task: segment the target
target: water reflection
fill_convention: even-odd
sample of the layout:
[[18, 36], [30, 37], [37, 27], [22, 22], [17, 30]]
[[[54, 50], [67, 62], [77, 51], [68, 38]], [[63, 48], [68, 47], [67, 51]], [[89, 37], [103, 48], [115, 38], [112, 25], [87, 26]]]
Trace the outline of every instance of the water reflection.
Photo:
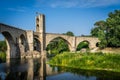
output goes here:
[[46, 58], [45, 57], [41, 57], [40, 60], [41, 63], [39, 64], [41, 64], [40, 67], [39, 73], [40, 79], [41, 80], [46, 80], [46, 66], [45, 61], [46, 63]]
[[[47, 76], [47, 80], [57, 80], [55, 79], [60, 80], [119, 80], [120, 78], [120, 73], [113, 72], [103, 71], [88, 70], [84, 70], [76, 69], [65, 67], [57, 67], [58, 69], [56, 70], [60, 73], [56, 75], [51, 75]], [[54, 72], [56, 66], [52, 66]]]
[[33, 80], [34, 71], [33, 70], [34, 66], [33, 61], [33, 59], [30, 59], [28, 62], [29, 67], [28, 67], [27, 80]]
[[[109, 72], [105, 71], [93, 71], [95, 70], [90, 71], [86, 70], [74, 69], [70, 68], [62, 67], [51, 66], [47, 64], [45, 64], [46, 62], [46, 58], [44, 57], [40, 57], [42, 58], [31, 59], [33, 58], [25, 59], [11, 59], [8, 61], [5, 63], [1, 63], [0, 66], [0, 75], [1, 79], [0, 80], [119, 80], [120, 78], [120, 73]], [[9, 62], [11, 63], [6, 63]]]
[[41, 57], [42, 58], [36, 59], [31, 59], [33, 58], [25, 59], [7, 59], [10, 60], [5, 63], [1, 63], [0, 66], [0, 80], [12, 80], [10, 79], [15, 80], [45, 80], [46, 73], [44, 72], [46, 72], [45, 69], [46, 69], [45, 66], [45, 59]]

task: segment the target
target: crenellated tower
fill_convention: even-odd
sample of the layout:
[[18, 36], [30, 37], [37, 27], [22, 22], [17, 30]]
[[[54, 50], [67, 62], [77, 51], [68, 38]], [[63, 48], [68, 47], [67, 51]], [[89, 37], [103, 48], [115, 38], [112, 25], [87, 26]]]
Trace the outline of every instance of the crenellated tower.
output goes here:
[[36, 17], [36, 32], [45, 33], [45, 15], [41, 14], [38, 14]]

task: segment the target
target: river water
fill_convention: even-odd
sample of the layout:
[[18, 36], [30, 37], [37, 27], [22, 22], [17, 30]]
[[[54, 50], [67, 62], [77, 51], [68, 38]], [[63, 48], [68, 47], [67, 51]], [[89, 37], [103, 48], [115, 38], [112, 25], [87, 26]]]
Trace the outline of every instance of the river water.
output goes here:
[[120, 80], [120, 73], [111, 72], [103, 71], [92, 71], [76, 69], [68, 68], [63, 67], [51, 66], [47, 64], [45, 64], [45, 59], [40, 58], [38, 59], [10, 59], [12, 60], [5, 62], [7, 63], [1, 63], [0, 66], [0, 75], [1, 79], [0, 80]]

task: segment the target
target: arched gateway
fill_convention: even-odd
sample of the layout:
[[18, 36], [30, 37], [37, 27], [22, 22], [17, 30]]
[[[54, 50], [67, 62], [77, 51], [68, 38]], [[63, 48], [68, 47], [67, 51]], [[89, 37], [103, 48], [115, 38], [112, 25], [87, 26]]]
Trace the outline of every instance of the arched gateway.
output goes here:
[[[25, 54], [29, 52], [32, 52], [36, 50], [39, 54], [44, 52], [45, 51], [48, 44], [54, 39], [59, 37], [65, 40], [67, 43], [69, 47], [70, 51], [74, 52], [74, 50], [75, 52], [77, 47], [80, 42], [85, 41], [89, 42], [89, 48], [92, 49], [96, 48], [96, 44], [99, 42], [98, 38], [92, 37], [85, 37], [69, 36], [61, 34], [47, 33], [45, 31], [45, 15], [41, 14], [40, 14], [36, 16], [36, 29], [35, 33], [34, 31], [28, 31], [20, 29], [4, 24], [0, 23], [0, 33], [5, 37], [7, 44], [7, 58], [16, 58], [20, 57]], [[45, 54], [40, 54], [43, 55]]]

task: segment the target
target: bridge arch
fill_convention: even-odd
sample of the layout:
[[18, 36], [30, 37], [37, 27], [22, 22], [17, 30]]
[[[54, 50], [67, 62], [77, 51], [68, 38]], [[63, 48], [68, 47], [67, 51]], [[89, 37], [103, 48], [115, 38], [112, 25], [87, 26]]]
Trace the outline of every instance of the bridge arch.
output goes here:
[[28, 48], [27, 40], [24, 34], [21, 34], [19, 38], [19, 45], [21, 53], [24, 52], [22, 53], [27, 52]]
[[101, 41], [97, 40], [99, 39], [95, 37], [77, 37], [76, 40], [76, 48], [78, 44], [83, 41], [88, 41], [89, 43], [89, 49], [93, 49], [97, 47], [96, 44]]
[[16, 45], [14, 39], [10, 33], [6, 31], [3, 31], [2, 34], [5, 38], [7, 46], [6, 57], [7, 58], [15, 58], [16, 56]]
[[41, 52], [41, 43], [39, 39], [40, 38], [34, 37], [33, 46], [34, 46], [34, 50], [39, 51], [37, 52]]
[[54, 37], [50, 39], [49, 40], [46, 44], [46, 48], [47, 47], [49, 43], [56, 40], [57, 39], [61, 39], [65, 41], [65, 43], [67, 43], [69, 49], [71, 52], [72, 47], [68, 40], [67, 40], [64, 38], [59, 36], [55, 36], [57, 37]]
[[84, 41], [80, 41], [76, 48], [77, 52], [78, 51], [82, 49], [85, 48], [87, 48], [85, 49], [90, 48], [90, 42], [86, 40], [82, 40]]
[[[92, 49], [93, 42], [88, 39], [84, 39], [82, 40], [78, 42], [77, 42], [76, 46], [77, 44], [76, 48], [79, 44], [79, 43], [83, 42], [87, 42], [88, 44], [89, 49]], [[96, 43], [95, 46], [96, 48]]]

